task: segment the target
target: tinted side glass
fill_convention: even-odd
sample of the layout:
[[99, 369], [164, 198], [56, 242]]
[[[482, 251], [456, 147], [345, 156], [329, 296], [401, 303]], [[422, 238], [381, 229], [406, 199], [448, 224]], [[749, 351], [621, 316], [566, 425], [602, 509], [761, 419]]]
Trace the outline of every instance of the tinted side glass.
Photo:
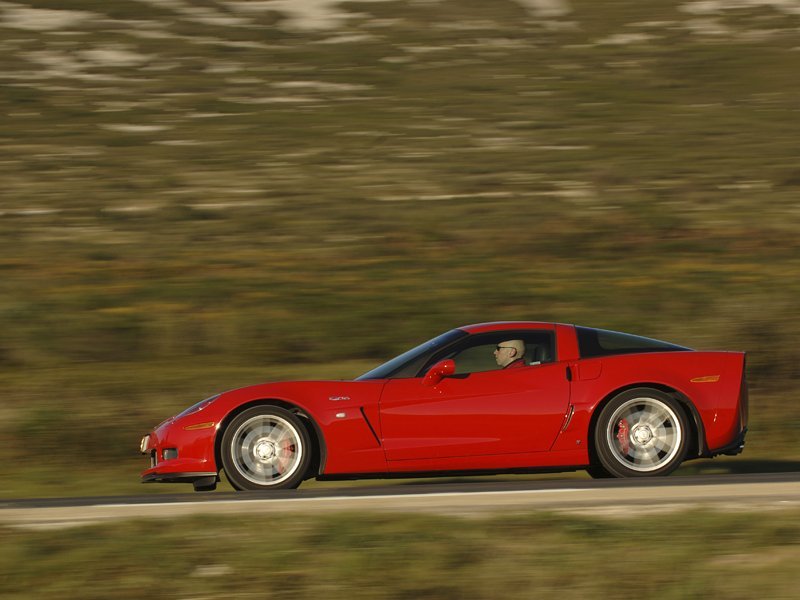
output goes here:
[[673, 351], [686, 351], [688, 348], [662, 341], [635, 335], [606, 330], [581, 327], [576, 327], [580, 353], [581, 357], [584, 358], [622, 354]]
[[418, 375], [424, 374], [434, 363], [446, 358], [452, 358], [456, 364], [456, 374], [464, 374], [501, 369], [495, 360], [494, 351], [497, 345], [505, 341], [513, 339], [521, 339], [525, 344], [524, 364], [533, 366], [543, 363], [551, 362], [555, 360], [554, 332], [547, 330], [506, 330], [472, 335], [433, 354]]

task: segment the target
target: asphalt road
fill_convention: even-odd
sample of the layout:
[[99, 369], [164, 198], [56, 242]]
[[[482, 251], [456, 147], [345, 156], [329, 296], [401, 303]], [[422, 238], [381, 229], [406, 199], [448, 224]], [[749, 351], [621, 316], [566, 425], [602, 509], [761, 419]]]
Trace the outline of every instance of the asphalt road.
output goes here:
[[671, 511], [695, 507], [708, 507], [720, 510], [775, 510], [800, 507], [800, 472], [762, 474], [697, 476], [639, 480], [571, 480], [425, 483], [406, 485], [395, 485], [260, 492], [219, 493], [13, 500], [0, 501], [0, 524], [33, 529], [68, 527], [114, 520], [137, 518], [176, 518], [193, 514], [222, 515], [265, 513], [313, 513], [344, 511], [360, 512], [368, 511], [415, 512], [457, 515], [474, 515], [542, 510], [599, 516], [618, 517], [630, 515], [632, 510]]

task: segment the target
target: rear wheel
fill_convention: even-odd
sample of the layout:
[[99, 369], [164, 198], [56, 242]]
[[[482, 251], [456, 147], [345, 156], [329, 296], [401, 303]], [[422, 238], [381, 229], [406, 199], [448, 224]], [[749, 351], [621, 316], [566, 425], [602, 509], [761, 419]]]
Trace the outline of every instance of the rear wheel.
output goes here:
[[684, 411], [678, 402], [664, 392], [649, 388], [636, 388], [617, 395], [603, 409], [595, 427], [595, 448], [597, 457], [603, 470], [616, 477], [636, 477], [666, 475], [678, 468], [686, 455], [688, 427]]
[[289, 411], [275, 406], [257, 406], [246, 410], [234, 418], [226, 428], [221, 443], [222, 464], [228, 479], [235, 488], [241, 490], [260, 490], [296, 488], [302, 481], [310, 463], [312, 449], [308, 432], [300, 419]]

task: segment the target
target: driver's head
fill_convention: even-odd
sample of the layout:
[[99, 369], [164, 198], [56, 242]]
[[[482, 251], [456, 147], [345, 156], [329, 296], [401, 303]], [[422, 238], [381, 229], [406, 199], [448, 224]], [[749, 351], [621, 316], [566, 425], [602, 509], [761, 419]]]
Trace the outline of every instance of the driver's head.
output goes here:
[[494, 354], [498, 366], [503, 367], [523, 357], [525, 350], [525, 346], [522, 340], [515, 339], [501, 342], [497, 345]]

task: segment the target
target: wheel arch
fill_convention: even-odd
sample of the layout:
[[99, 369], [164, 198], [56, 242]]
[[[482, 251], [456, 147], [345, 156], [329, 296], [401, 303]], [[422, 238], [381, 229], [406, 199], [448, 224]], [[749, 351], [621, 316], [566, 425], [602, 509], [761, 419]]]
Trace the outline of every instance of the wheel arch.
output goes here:
[[702, 420], [691, 399], [679, 390], [665, 384], [650, 382], [637, 382], [620, 387], [610, 392], [595, 405], [591, 417], [588, 430], [588, 448], [591, 465], [598, 465], [599, 461], [596, 455], [595, 432], [597, 421], [603, 409], [613, 398], [622, 393], [636, 388], [649, 388], [663, 392], [675, 399], [684, 410], [691, 431], [688, 437], [689, 443], [685, 460], [701, 457], [708, 451], [705, 439], [705, 431]]
[[315, 419], [303, 408], [291, 402], [275, 398], [265, 398], [250, 401], [238, 406], [229, 412], [221, 422], [215, 438], [215, 459], [218, 471], [222, 469], [221, 445], [224, 432], [232, 420], [244, 411], [257, 406], [276, 406], [292, 413], [304, 421], [312, 444], [312, 457], [304, 479], [309, 479], [323, 473], [327, 457], [327, 447], [321, 429]]

